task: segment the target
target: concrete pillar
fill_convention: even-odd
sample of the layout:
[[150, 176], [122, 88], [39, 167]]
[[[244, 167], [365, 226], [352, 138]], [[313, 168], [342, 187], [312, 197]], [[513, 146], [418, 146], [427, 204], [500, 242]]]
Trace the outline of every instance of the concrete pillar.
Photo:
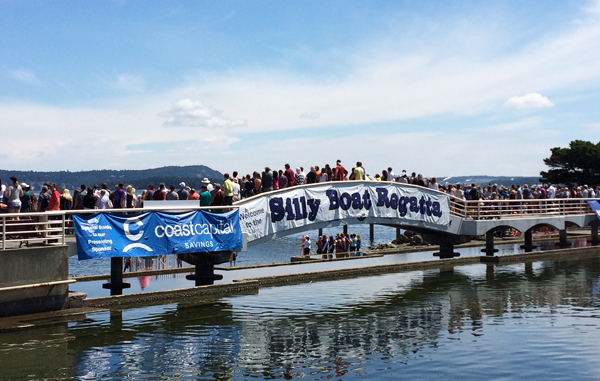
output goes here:
[[485, 249], [481, 249], [481, 253], [482, 252], [486, 253], [486, 256], [494, 256], [494, 252], [495, 254], [499, 250], [494, 248], [494, 232], [495, 231], [491, 230], [487, 232], [486, 233], [486, 245]]
[[374, 241], [374, 224], [370, 224], [369, 227], [370, 241]]
[[348, 234], [348, 225], [344, 225], [343, 228], [343, 232], [345, 235]]
[[186, 279], [195, 281], [195, 286], [210, 285], [214, 284], [214, 281], [223, 279], [223, 276], [219, 274], [214, 274], [214, 264], [195, 263], [195, 273], [186, 276]]
[[322, 229], [318, 229], [318, 235], [320, 238], [323, 234], [323, 229], [321, 228]]
[[597, 222], [595, 222], [590, 225], [591, 229], [591, 239], [587, 241], [593, 246], [595, 246], [600, 244], [600, 241], [598, 235], [598, 231], [599, 223]]
[[397, 241], [400, 240], [401, 233], [401, 229], [400, 227], [396, 227], [396, 239]]
[[520, 248], [525, 250], [525, 252], [532, 252], [533, 249], [537, 247], [538, 246], [533, 245], [532, 234], [532, 229], [530, 229], [524, 232], [524, 245], [521, 245]]
[[104, 284], [101, 286], [105, 289], [110, 289], [111, 296], [118, 295], [122, 295], [122, 290], [126, 288], [130, 288], [132, 286], [128, 283], [123, 283], [123, 257], [111, 257], [111, 275], [110, 282]]
[[441, 259], [445, 259], [452, 258], [460, 256], [460, 253], [458, 253], [454, 252], [454, 244], [445, 242], [444, 243], [440, 243], [440, 251], [432, 254], [434, 255], [432, 256], [436, 256]]
[[567, 241], [567, 234], [566, 229], [562, 229], [560, 230], [559, 231], [559, 241], [560, 242], [556, 243], [556, 246], [565, 247], [570, 247], [571, 245], [571, 243]]

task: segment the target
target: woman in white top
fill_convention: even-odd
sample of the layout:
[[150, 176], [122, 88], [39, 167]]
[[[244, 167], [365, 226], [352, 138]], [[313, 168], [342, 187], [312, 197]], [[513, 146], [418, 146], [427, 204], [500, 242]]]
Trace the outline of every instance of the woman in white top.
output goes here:
[[107, 193], [105, 189], [102, 189], [100, 195], [97, 199], [96, 201], [96, 205], [97, 209], [108, 209], [109, 207], [109, 198]]

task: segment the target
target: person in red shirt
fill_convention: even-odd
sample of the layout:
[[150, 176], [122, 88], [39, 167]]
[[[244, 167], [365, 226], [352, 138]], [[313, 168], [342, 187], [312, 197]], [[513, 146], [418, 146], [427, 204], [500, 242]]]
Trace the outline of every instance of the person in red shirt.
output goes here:
[[284, 174], [286, 176], [287, 180], [287, 186], [290, 187], [294, 186], [295, 176], [294, 171], [291, 169], [289, 164], [285, 164], [285, 169], [286, 167]]
[[53, 211], [60, 210], [60, 193], [56, 189], [56, 185], [53, 183], [49, 185], [49, 189], [51, 194], [51, 197], [49, 202], [48, 211]]
[[341, 161], [342, 160], [337, 160], [336, 165], [336, 167], [334, 171], [334, 180], [337, 181], [344, 181], [346, 176], [349, 172], [342, 166]]

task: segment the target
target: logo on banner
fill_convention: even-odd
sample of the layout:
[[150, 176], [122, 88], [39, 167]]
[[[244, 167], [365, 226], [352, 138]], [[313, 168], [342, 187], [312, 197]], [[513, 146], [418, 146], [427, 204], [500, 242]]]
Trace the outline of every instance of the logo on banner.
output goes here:
[[[123, 229], [126, 237], [132, 241], [136, 241], [140, 240], [143, 236], [144, 231], [140, 230], [137, 234], [132, 234], [129, 228], [130, 224], [134, 224], [138, 226], [143, 226], [143, 222], [137, 217], [131, 217], [126, 220], [123, 225]], [[137, 243], [132, 243], [124, 247], [123, 252], [127, 252], [132, 249], [138, 248], [143, 249], [149, 252], [153, 252], [152, 248], [142, 243], [135, 242]]]

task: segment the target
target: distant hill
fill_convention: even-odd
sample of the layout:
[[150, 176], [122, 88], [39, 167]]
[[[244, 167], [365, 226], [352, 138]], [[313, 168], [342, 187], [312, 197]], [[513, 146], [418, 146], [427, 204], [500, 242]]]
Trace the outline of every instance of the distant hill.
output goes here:
[[437, 177], [437, 182], [443, 185], [454, 184], [469, 185], [473, 183], [479, 186], [486, 186], [489, 184], [495, 185], [494, 184], [506, 186], [517, 185], [517, 184], [522, 185], [526, 184], [531, 185], [536, 185], [541, 184], [540, 176], [489, 176], [480, 175], [476, 176], [465, 176], [443, 177]]
[[82, 183], [89, 186], [100, 185], [105, 182], [112, 188], [120, 182], [131, 185], [138, 190], [145, 189], [150, 183], [156, 186], [163, 181], [167, 187], [174, 184], [178, 189], [178, 184], [183, 181], [192, 188], [199, 189], [203, 178], [207, 178], [213, 182], [222, 182], [223, 174], [203, 165], [195, 165], [193, 166], [170, 166], [158, 168], [141, 170], [99, 170], [74, 172], [66, 171], [47, 172], [35, 171], [0, 170], [0, 178], [3, 184], [8, 184], [11, 176], [16, 176], [21, 183], [25, 182], [33, 186], [35, 191], [40, 190], [44, 182], [51, 182], [71, 190], [79, 188]]

